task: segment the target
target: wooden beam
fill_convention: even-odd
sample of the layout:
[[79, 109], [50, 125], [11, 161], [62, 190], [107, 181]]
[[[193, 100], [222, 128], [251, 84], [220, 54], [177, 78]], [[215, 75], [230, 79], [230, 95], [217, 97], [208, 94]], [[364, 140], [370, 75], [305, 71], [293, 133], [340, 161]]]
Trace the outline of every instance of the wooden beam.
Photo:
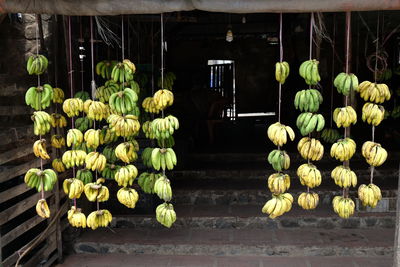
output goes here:
[[22, 106], [22, 105], [20, 106], [0, 106], [0, 116], [15, 116], [32, 114], [33, 113], [31, 108], [27, 106]]
[[16, 0], [2, 0], [0, 3], [0, 13], [25, 13], [48, 14], [55, 14], [77, 16], [93, 16], [110, 15], [133, 14], [157, 14], [170, 12], [198, 10], [213, 12], [238, 13], [278, 13], [333, 12], [358, 11], [400, 10], [400, 0], [389, 0], [385, 1], [367, 0], [270, 0], [266, 1], [256, 0], [152, 0], [113, 0], [112, 3], [108, 0], [46, 0], [36, 1]]
[[[36, 159], [29, 162], [7, 169], [6, 169], [0, 173], [0, 183], [2, 183], [16, 177], [26, 173], [30, 168], [34, 168], [40, 166], [40, 159]], [[50, 163], [50, 161], [48, 160], [43, 160], [43, 165]]]
[[0, 193], [0, 203], [3, 203], [26, 192], [32, 190], [36, 190], [29, 187], [24, 183], [23, 183], [16, 186], [12, 187], [7, 190]]
[[[34, 206], [35, 206], [39, 198], [38, 194], [35, 194], [19, 202], [15, 205], [1, 212], [0, 213], [0, 225], [1, 225], [10, 220], [21, 214]], [[45, 192], [45, 198], [47, 198], [53, 194], [52, 192]]]
[[23, 233], [24, 233], [34, 227], [40, 223], [45, 220], [45, 219], [35, 214], [33, 217], [21, 224], [14, 228], [10, 231], [2, 236], [2, 241], [1, 246], [3, 247], [18, 237]]
[[6, 163], [23, 157], [33, 153], [32, 148], [32, 144], [30, 144], [10, 150], [1, 154], [0, 155], [0, 165], [2, 165]]

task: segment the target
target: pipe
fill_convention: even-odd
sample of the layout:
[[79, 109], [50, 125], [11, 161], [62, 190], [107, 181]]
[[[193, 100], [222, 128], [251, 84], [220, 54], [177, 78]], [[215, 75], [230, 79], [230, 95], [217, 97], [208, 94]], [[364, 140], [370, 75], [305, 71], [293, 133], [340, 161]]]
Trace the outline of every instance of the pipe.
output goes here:
[[400, 10], [400, 0], [292, 0], [190, 0], [100, 0], [42, 0], [38, 1], [30, 0], [0, 0], [0, 13], [26, 13], [49, 14], [56, 14], [78, 16], [112, 15], [131, 14], [155, 14], [178, 11], [182, 11], [199, 10], [213, 12], [242, 13], [273, 13], [330, 12], [361, 11], [394, 10]]

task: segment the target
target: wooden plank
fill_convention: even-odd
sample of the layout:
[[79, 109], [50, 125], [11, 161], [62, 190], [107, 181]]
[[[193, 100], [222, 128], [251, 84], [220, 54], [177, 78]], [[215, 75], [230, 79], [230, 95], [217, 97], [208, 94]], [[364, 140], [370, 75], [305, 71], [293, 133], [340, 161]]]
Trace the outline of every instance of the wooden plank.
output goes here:
[[32, 144], [30, 144], [10, 150], [1, 154], [0, 155], [0, 165], [23, 157], [29, 155], [33, 153], [32, 148]]
[[[13, 206], [5, 210], [0, 213], [0, 225], [1, 225], [10, 220], [21, 214], [34, 206], [35, 206], [39, 198], [37, 194], [35, 194], [25, 199]], [[45, 192], [45, 199], [54, 194], [51, 192]]]
[[24, 95], [27, 90], [28, 89], [20, 86], [17, 86], [14, 82], [14, 84], [9, 85], [1, 88], [0, 91], [0, 96], [8, 97], [15, 96]]
[[14, 116], [25, 115], [33, 113], [32, 109], [30, 107], [23, 105], [19, 106], [0, 106], [0, 116]]
[[[30, 168], [34, 168], [40, 166], [40, 159], [36, 159], [18, 166], [13, 167], [0, 172], [0, 183], [2, 183], [18, 176], [26, 173]], [[43, 165], [50, 163], [50, 160], [43, 160]]]
[[33, 136], [33, 124], [29, 124], [29, 125], [14, 127], [8, 127], [4, 129], [0, 129], [0, 145], [4, 146], [7, 145], [14, 144], [21, 141], [21, 139], [23, 140]]
[[16, 186], [12, 187], [7, 190], [0, 193], [0, 203], [3, 203], [13, 198], [30, 190], [34, 190], [33, 189], [29, 187], [24, 183], [23, 183]]
[[48, 259], [46, 263], [41, 266], [44, 267], [49, 267], [54, 265], [55, 261], [59, 260], [58, 259], [58, 256], [59, 255], [55, 254], [50, 258]]
[[22, 234], [31, 229], [40, 223], [46, 219], [44, 219], [37, 215], [33, 215], [35, 216], [31, 218], [26, 221], [2, 236], [1, 245], [2, 248]]
[[56, 234], [55, 229], [54, 231], [50, 233], [45, 246], [43, 247], [37, 252], [27, 261], [22, 265], [25, 266], [39, 266], [40, 261], [46, 260], [49, 256], [51, 254], [57, 249], [56, 246]]

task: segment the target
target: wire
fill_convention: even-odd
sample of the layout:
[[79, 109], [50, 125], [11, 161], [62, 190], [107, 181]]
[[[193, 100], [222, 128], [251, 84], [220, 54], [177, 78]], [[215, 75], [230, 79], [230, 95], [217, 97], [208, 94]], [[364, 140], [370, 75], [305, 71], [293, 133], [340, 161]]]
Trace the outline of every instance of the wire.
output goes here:
[[[160, 36], [161, 42], [161, 86], [164, 87], [164, 17], [162, 12], [161, 14], [160, 20], [161, 26], [160, 32], [161, 30], [161, 38]], [[162, 110], [162, 118], [164, 118], [164, 110]], [[165, 169], [163, 169], [163, 174], [165, 177]], [[164, 143], [163, 141], [162, 147], [164, 150]], [[161, 89], [163, 89], [162, 87]]]
[[334, 127], [333, 126], [333, 99], [334, 85], [335, 61], [335, 49], [336, 25], [336, 14], [334, 14], [333, 17], [333, 26], [332, 43], [331, 41], [332, 47], [332, 70], [331, 74], [332, 78], [331, 85], [331, 90], [330, 109], [330, 128]]
[[[280, 13], [279, 18], [279, 36], [280, 54], [280, 62], [284, 61], [283, 60], [283, 53], [282, 34], [282, 26], [283, 22], [282, 13]], [[282, 85], [279, 81], [278, 86], [278, 121], [280, 124], [281, 120], [281, 103]], [[279, 150], [279, 147], [278, 148]]]

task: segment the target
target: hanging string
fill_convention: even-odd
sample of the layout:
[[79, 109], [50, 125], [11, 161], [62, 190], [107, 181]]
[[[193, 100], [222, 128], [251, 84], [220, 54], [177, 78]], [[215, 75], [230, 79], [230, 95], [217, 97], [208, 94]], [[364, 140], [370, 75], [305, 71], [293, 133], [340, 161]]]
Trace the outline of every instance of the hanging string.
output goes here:
[[[309, 60], [312, 60], [313, 48], [313, 40], [314, 22], [314, 14], [313, 12], [311, 13], [310, 24], [309, 42]], [[308, 137], [311, 138], [311, 133], [310, 134], [309, 132]], [[307, 160], [308, 164], [310, 164], [310, 159]], [[307, 186], [307, 192], [309, 192], [309, 188]], [[311, 85], [309, 85], [309, 89], [311, 89]]]
[[121, 15], [121, 30], [122, 32], [121, 37], [122, 41], [121, 39], [122, 45], [122, 59], [123, 61], [125, 57], [124, 54], [125, 47], [124, 42], [124, 17], [125, 16]]
[[91, 94], [94, 101], [95, 99], [96, 86], [95, 79], [95, 74], [94, 68], [95, 70], [94, 59], [94, 36], [93, 31], [94, 33], [93, 26], [93, 18], [91, 15], [90, 20], [90, 34], [91, 52], [91, 90]]
[[151, 47], [151, 67], [152, 65], [151, 74], [151, 92], [153, 96], [154, 94], [154, 25], [152, 20], [151, 29], [151, 40], [152, 38]]
[[[69, 73], [70, 92], [71, 98], [73, 98], [73, 75], [72, 56], [72, 41], [71, 20], [71, 16], [68, 16], [68, 35], [69, 55], [69, 68], [68, 75]], [[74, 117], [71, 117], [71, 128], [74, 129]], [[73, 200], [73, 202], [76, 209], [77, 206], [77, 201], [75, 197]], [[72, 169], [73, 173], [73, 177], [77, 176], [76, 175], [75, 171], [75, 167], [74, 165]]]
[[[280, 13], [279, 18], [279, 36], [280, 54], [280, 62], [284, 61], [283, 60], [283, 56], [282, 31], [282, 23], [283, 25], [282, 18], [282, 13]], [[281, 120], [281, 97], [282, 85], [279, 81], [278, 86], [278, 121], [280, 124]], [[278, 148], [279, 150], [279, 147]]]
[[[160, 89], [163, 89], [164, 85], [164, 22], [163, 13], [161, 13], [160, 23], [161, 23], [161, 44], [161, 84], [162, 88]], [[164, 110], [162, 110], [162, 118], [164, 118]], [[165, 169], [163, 169], [163, 174], [165, 177]], [[162, 145], [164, 146], [164, 141]], [[162, 147], [163, 149], [165, 148], [163, 147]]]
[[[84, 52], [83, 45], [83, 37], [82, 22], [82, 18], [81, 16], [79, 20], [80, 28], [80, 39], [79, 37], [80, 43], [81, 43], [79, 48], [80, 54], [80, 65], [81, 83], [81, 91], [84, 91], [84, 65], [83, 58], [84, 60], [83, 50]], [[82, 46], [82, 50], [81, 48]]]
[[336, 29], [336, 14], [334, 14], [333, 17], [333, 23], [332, 50], [332, 58], [331, 75], [332, 79], [331, 84], [331, 89], [330, 108], [330, 128], [334, 127], [333, 126], [333, 105], [334, 87], [334, 82], [335, 76], [334, 78], [335, 68], [335, 47]]

